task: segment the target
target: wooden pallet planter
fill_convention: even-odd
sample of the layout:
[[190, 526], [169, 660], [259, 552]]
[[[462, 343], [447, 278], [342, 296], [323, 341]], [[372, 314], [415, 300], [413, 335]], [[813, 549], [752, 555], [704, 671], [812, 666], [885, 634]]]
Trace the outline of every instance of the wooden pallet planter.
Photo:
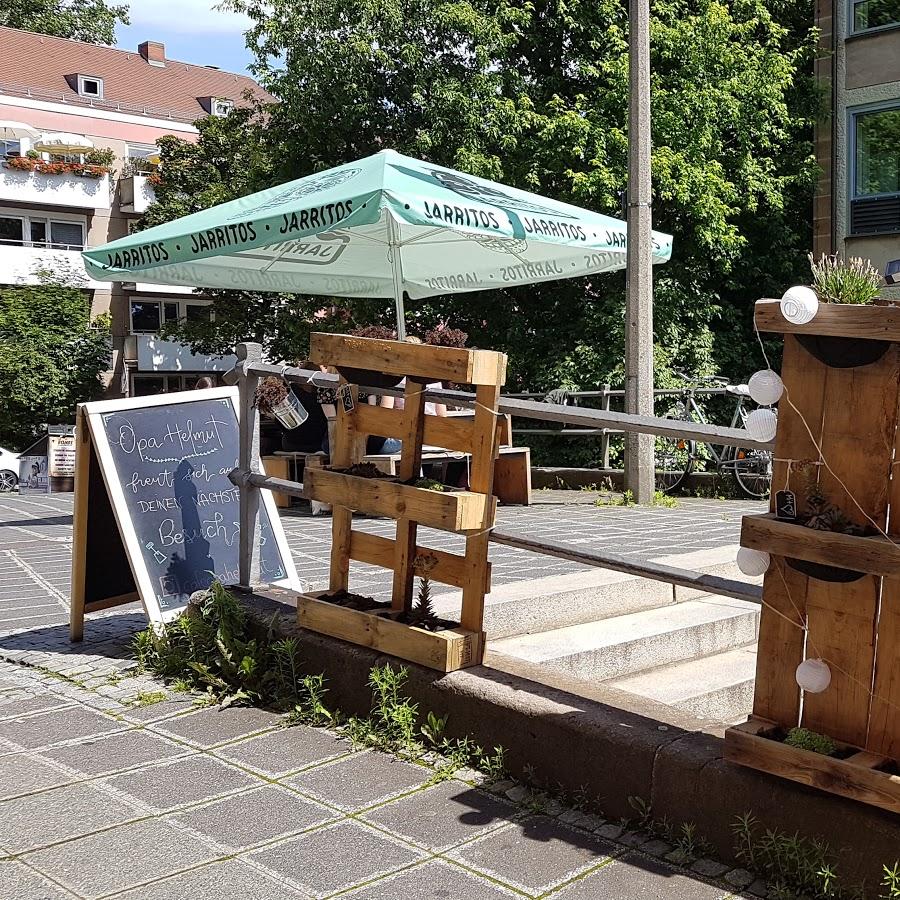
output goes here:
[[[328, 334], [313, 334], [310, 355], [314, 363], [336, 366], [342, 377], [342, 392], [354, 401], [338, 404], [332, 467], [345, 470], [361, 458], [367, 434], [399, 438], [403, 443], [396, 481], [364, 478], [322, 468], [309, 468], [303, 478], [306, 496], [333, 505], [330, 592], [348, 590], [351, 559], [394, 570], [391, 611], [359, 611], [327, 601], [322, 595], [302, 594], [298, 599], [298, 621], [301, 626], [446, 672], [481, 663], [484, 650], [483, 614], [485, 594], [490, 588], [490, 568], [487, 558], [489, 532], [494, 522], [496, 502], [492, 492], [494, 467], [505, 422], [496, 414], [506, 366], [506, 355], [490, 351], [437, 347]], [[431, 631], [396, 620], [412, 609], [415, 579], [425, 574], [432, 580], [462, 589], [460, 627]], [[407, 483], [419, 475], [424, 441], [471, 454], [469, 491], [439, 492]], [[477, 406], [473, 418], [442, 418], [425, 415], [424, 387], [435, 380], [474, 385]], [[403, 410], [356, 403], [357, 390], [344, 376], [361, 370], [406, 378]], [[419, 525], [465, 535], [465, 553], [461, 555], [421, 546], [416, 539]], [[395, 519], [396, 533], [393, 539], [352, 530], [353, 510]]]
[[895, 762], [886, 757], [837, 742], [838, 751], [844, 758], [832, 757], [789, 746], [778, 739], [783, 729], [776, 723], [751, 716], [748, 722], [731, 728], [727, 735], [725, 756], [728, 760], [833, 793], [873, 805], [896, 813], [900, 812], [900, 776]]
[[[897, 429], [900, 400], [900, 308], [879, 306], [862, 307], [821, 304], [815, 317], [803, 326], [785, 321], [777, 301], [760, 301], [756, 307], [757, 328], [786, 335], [781, 375], [786, 391], [779, 405], [773, 468], [772, 513], [743, 519], [741, 545], [770, 553], [772, 561], [764, 579], [753, 715], [748, 723], [726, 731], [726, 757], [735, 762], [900, 813], [900, 612], [900, 473], [893, 464], [900, 451]], [[802, 497], [804, 484], [788, 461], [821, 460], [829, 462], [815, 469], [822, 493], [855, 525], [874, 533], [873, 538], [818, 530], [774, 518], [775, 491], [788, 487]], [[844, 758], [831, 758], [787, 746], [772, 737], [798, 726], [827, 735], [843, 749]], [[801, 696], [794, 670], [806, 658], [818, 657], [828, 662], [832, 680], [825, 692]], [[878, 353], [869, 352], [878, 341], [886, 344]], [[888, 540], [877, 531], [887, 529]]]
[[484, 635], [459, 628], [431, 631], [393, 620], [391, 612], [369, 612], [350, 609], [318, 598], [323, 595], [317, 593], [298, 596], [298, 623], [305, 628], [359, 645], [369, 647], [439, 671], [448, 672], [476, 664], [482, 658]]

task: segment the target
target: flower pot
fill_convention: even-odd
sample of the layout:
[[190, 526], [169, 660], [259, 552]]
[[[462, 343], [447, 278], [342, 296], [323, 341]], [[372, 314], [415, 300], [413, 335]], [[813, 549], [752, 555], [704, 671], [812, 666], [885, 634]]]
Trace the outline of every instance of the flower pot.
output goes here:
[[290, 389], [283, 401], [271, 407], [268, 411], [270, 415], [281, 423], [283, 427], [289, 430], [299, 427], [308, 417], [308, 413], [301, 403], [299, 399]]
[[890, 346], [890, 342], [874, 339], [855, 338], [799, 333], [795, 335], [799, 343], [812, 355], [821, 362], [833, 368], [850, 368], [869, 365], [882, 358]]
[[864, 577], [865, 573], [819, 563], [794, 558], [786, 557], [785, 561], [793, 569], [812, 578], [822, 581], [834, 583], [847, 583], [856, 581]]

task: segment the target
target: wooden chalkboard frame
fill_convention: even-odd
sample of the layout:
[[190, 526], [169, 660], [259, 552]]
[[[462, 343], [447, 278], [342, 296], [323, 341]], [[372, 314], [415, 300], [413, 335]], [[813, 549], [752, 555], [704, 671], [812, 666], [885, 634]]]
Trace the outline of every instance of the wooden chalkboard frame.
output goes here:
[[[158, 627], [179, 616], [181, 609], [163, 611], [160, 607], [141, 550], [136, 530], [129, 514], [125, 495], [116, 475], [115, 463], [101, 417], [109, 413], [153, 407], [221, 399], [229, 400], [239, 424], [239, 392], [235, 386], [79, 404], [77, 412], [75, 498], [73, 516], [73, 551], [70, 617], [70, 639], [76, 641], [83, 639], [85, 613], [107, 609], [140, 600], [151, 624]], [[133, 590], [112, 596], [86, 600], [88, 549], [88, 507], [93, 459], [102, 474], [106, 498], [109, 502], [119, 535], [109, 535], [110, 542], [119, 538], [131, 572]], [[300, 591], [301, 585], [271, 492], [264, 492], [262, 500], [287, 576], [271, 584]]]

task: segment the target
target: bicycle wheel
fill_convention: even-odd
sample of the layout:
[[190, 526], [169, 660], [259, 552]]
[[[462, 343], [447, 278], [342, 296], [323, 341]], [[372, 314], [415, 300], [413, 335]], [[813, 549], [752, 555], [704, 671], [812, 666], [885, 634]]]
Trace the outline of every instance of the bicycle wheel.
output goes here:
[[763, 500], [768, 498], [771, 490], [772, 470], [772, 455], [770, 451], [740, 448], [736, 448], [733, 463], [733, 471], [738, 488], [744, 496], [750, 499]]
[[685, 482], [691, 473], [695, 456], [695, 442], [679, 438], [657, 437], [655, 443], [656, 477], [657, 484], [662, 491], [667, 494], [676, 492]]

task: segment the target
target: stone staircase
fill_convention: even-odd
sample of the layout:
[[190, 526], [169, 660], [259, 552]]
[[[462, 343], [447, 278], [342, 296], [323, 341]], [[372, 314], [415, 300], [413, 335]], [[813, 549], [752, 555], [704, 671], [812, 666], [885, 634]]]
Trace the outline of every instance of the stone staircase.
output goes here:
[[[599, 683], [688, 712], [699, 718], [729, 724], [745, 720], [752, 704], [760, 605], [597, 569], [500, 586], [486, 598], [485, 624], [490, 650], [546, 669], [549, 673], [595, 685]], [[733, 564], [737, 546], [666, 557], [655, 562], [751, 582]], [[460, 600], [456, 594], [440, 594], [437, 604], [440, 615], [457, 612]]]

